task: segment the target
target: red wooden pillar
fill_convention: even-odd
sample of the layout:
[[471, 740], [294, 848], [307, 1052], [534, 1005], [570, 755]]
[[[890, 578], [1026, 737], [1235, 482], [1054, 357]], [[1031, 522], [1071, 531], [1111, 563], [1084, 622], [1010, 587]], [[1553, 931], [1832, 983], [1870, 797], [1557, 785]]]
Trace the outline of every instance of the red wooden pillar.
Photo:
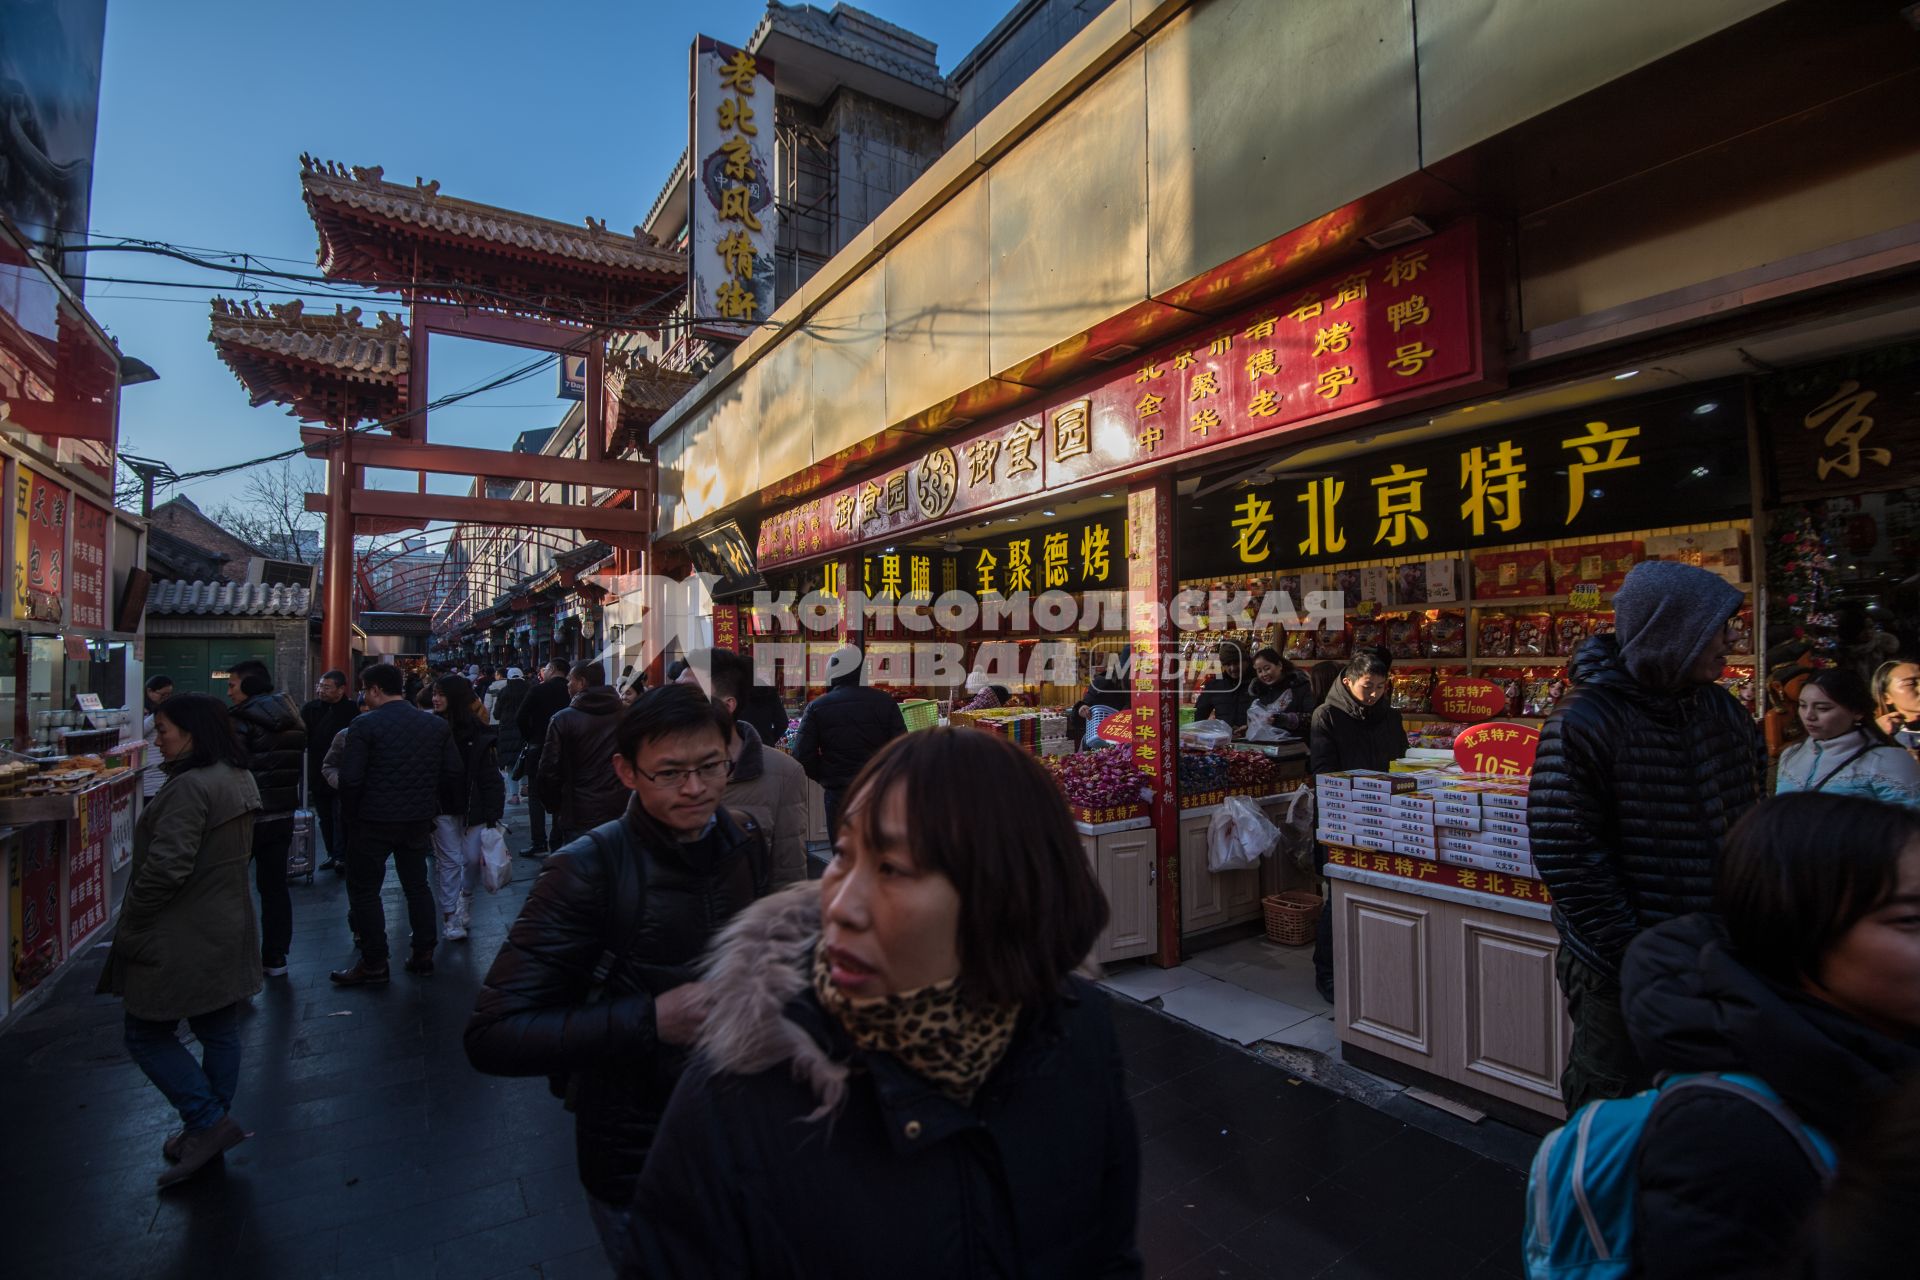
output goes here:
[[355, 477], [350, 453], [353, 431], [343, 422], [329, 446], [327, 460], [327, 520], [325, 550], [325, 596], [323, 634], [323, 652], [326, 668], [346, 672], [351, 686], [356, 683], [351, 646], [354, 591], [354, 519], [349, 498]]
[[1132, 652], [1132, 701], [1136, 763], [1150, 776], [1153, 795], [1150, 807], [1156, 838], [1156, 906], [1158, 945], [1151, 960], [1163, 968], [1179, 964], [1181, 959], [1181, 913], [1179, 803], [1177, 787], [1178, 725], [1177, 683], [1165, 679], [1166, 658], [1178, 652], [1171, 621], [1171, 602], [1174, 594], [1175, 488], [1171, 475], [1139, 482], [1129, 488], [1126, 530], [1128, 571], [1129, 639]]

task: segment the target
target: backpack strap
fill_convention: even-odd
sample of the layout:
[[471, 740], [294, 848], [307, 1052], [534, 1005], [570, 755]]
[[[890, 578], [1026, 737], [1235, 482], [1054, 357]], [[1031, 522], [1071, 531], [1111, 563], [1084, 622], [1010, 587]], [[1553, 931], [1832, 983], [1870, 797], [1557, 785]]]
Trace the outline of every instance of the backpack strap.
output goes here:
[[750, 840], [748, 853], [755, 898], [763, 897], [769, 892], [771, 885], [771, 853], [768, 840], [756, 821], [745, 811], [729, 808], [725, 810], [729, 818]]
[[1822, 790], [1826, 784], [1878, 745], [1869, 737], [1862, 745], [1843, 759], [1827, 773], [1812, 784], [1808, 789], [1810, 793]]
[[[611, 891], [607, 896], [608, 912], [602, 934], [608, 943], [595, 964], [584, 1003], [593, 1004], [603, 998], [606, 985], [631, 946], [631, 929], [643, 908], [644, 887], [637, 869], [625, 865], [630, 862], [628, 841], [605, 834], [609, 823], [589, 830], [588, 834], [611, 879]], [[614, 940], [624, 920], [629, 927]]]
[[1702, 1073], [1676, 1077], [1663, 1086], [1656, 1110], [1672, 1096], [1683, 1091], [1712, 1091], [1743, 1098], [1766, 1112], [1794, 1141], [1819, 1176], [1823, 1186], [1831, 1185], [1837, 1165], [1834, 1149], [1827, 1139], [1800, 1119], [1772, 1088], [1756, 1076], [1744, 1073]]

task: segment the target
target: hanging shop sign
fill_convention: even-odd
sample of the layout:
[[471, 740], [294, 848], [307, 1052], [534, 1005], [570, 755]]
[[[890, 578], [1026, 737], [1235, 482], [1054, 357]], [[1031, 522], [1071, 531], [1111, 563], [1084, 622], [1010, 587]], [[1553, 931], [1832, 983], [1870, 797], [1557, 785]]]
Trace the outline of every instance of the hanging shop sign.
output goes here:
[[16, 618], [58, 622], [63, 618], [64, 561], [70, 491], [24, 466], [17, 468], [14, 528], [14, 602]]
[[911, 463], [771, 517], [760, 528], [757, 551], [763, 569], [902, 534], [926, 524], [1043, 495], [1253, 438], [1273, 436], [1491, 385], [1480, 317], [1481, 278], [1475, 226], [1464, 223], [1437, 236], [1380, 255], [1234, 317], [1188, 340], [1137, 357], [1103, 379], [1082, 383], [1042, 407], [956, 443], [940, 445]]
[[73, 502], [72, 561], [70, 568], [73, 626], [85, 630], [105, 630], [107, 626], [107, 580], [109, 560], [109, 531], [112, 521], [107, 511], [83, 499]]
[[1920, 345], [1908, 344], [1782, 374], [1763, 382], [1755, 398], [1770, 447], [1774, 493], [1778, 501], [1806, 501], [1920, 485]]
[[774, 256], [778, 238], [778, 209], [774, 199], [775, 69], [772, 61], [702, 36], [693, 45], [691, 61], [691, 189], [688, 256], [694, 334], [736, 340], [748, 335], [774, 311]]
[[1116, 711], [1102, 720], [1096, 731], [1096, 736], [1107, 742], [1123, 745], [1130, 745], [1134, 740], [1134, 721], [1137, 709], [1130, 707]]
[[1368, 453], [1322, 473], [1210, 495], [1201, 504], [1183, 509], [1180, 530], [1182, 574], [1205, 576], [1462, 551], [1468, 548], [1595, 536], [1619, 531], [1745, 517], [1751, 506], [1746, 430], [1738, 384], [1724, 384], [1454, 437], [1441, 442]]
[[[1522, 723], [1488, 722], [1476, 725], [1461, 732], [1454, 740], [1455, 761], [1467, 773], [1514, 776], [1531, 775], [1540, 740], [1539, 730]], [[1502, 692], [1500, 710], [1504, 710], [1505, 697]]]

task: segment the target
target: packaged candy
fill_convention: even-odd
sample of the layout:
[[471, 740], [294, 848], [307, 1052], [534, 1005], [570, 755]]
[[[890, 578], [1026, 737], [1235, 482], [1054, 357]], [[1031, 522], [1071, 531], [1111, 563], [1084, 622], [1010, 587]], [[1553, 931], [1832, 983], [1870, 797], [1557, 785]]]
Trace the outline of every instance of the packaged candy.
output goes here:
[[1749, 654], [1753, 653], [1754, 635], [1753, 614], [1751, 609], [1746, 609], [1735, 615], [1728, 624], [1729, 652], [1739, 654]]
[[1431, 673], [1426, 671], [1404, 671], [1391, 674], [1391, 703], [1394, 708], [1403, 712], [1427, 712], [1430, 708]]
[[1615, 628], [1615, 616], [1612, 610], [1591, 612], [1588, 616], [1588, 628], [1587, 633], [1589, 637], [1613, 632]]
[[1344, 660], [1351, 656], [1351, 642], [1348, 632], [1343, 629], [1327, 629], [1315, 633], [1314, 658], [1324, 660]]
[[1548, 551], [1542, 549], [1482, 553], [1473, 556], [1475, 597], [1481, 599], [1495, 599], [1540, 596], [1548, 593], [1549, 569]]
[[1756, 711], [1755, 694], [1755, 668], [1746, 666], [1729, 666], [1724, 669], [1721, 679], [1717, 682], [1737, 699], [1750, 712]]
[[1507, 614], [1487, 612], [1480, 615], [1477, 654], [1481, 657], [1513, 657], [1513, 618]]
[[1459, 585], [1458, 560], [1449, 558], [1426, 562], [1427, 600], [1433, 603], [1449, 603], [1460, 600]]
[[1544, 717], [1550, 714], [1555, 702], [1563, 692], [1566, 683], [1564, 672], [1558, 668], [1528, 668], [1524, 670], [1523, 684], [1522, 715], [1530, 717]]
[[1288, 659], [1296, 661], [1311, 661], [1315, 656], [1316, 645], [1315, 638], [1318, 633], [1311, 630], [1302, 629], [1286, 631], [1284, 654]]
[[1557, 547], [1551, 551], [1554, 591], [1564, 594], [1581, 584], [1590, 584], [1603, 591], [1617, 591], [1630, 570], [1645, 557], [1645, 544], [1638, 541], [1618, 541]]
[[1429, 611], [1424, 629], [1424, 648], [1426, 656], [1432, 658], [1461, 658], [1465, 656], [1466, 618], [1463, 612], [1450, 610]]
[[1592, 615], [1579, 612], [1561, 612], [1553, 616], [1553, 654], [1570, 658], [1588, 637]]
[[1421, 640], [1421, 616], [1417, 614], [1392, 615], [1385, 620], [1386, 644], [1391, 655], [1396, 658], [1416, 659], [1422, 657]]
[[1349, 628], [1352, 650], [1384, 647], [1386, 643], [1386, 629], [1384, 620], [1379, 618], [1354, 621]]
[[1481, 677], [1501, 686], [1507, 697], [1506, 716], [1516, 716], [1521, 714], [1524, 703], [1524, 673], [1521, 669], [1504, 667], [1481, 671]]
[[1551, 644], [1552, 618], [1550, 614], [1542, 612], [1515, 615], [1513, 622], [1512, 655], [1518, 657], [1548, 657], [1552, 652]]
[[1395, 602], [1404, 605], [1425, 603], [1427, 599], [1427, 577], [1424, 563], [1406, 563], [1396, 567], [1397, 580]]

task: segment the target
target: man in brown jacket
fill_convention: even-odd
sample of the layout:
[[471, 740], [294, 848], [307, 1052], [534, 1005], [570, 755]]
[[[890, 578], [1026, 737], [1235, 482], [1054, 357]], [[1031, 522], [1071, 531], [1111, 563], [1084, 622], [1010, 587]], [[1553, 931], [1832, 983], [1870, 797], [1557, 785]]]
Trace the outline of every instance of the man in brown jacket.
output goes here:
[[681, 682], [697, 682], [697, 672], [711, 670], [709, 693], [726, 710], [734, 728], [728, 750], [735, 765], [722, 800], [727, 807], [747, 812], [758, 824], [769, 845], [771, 883], [776, 887], [808, 878], [806, 847], [809, 829], [809, 781], [803, 768], [784, 752], [763, 743], [755, 729], [737, 714], [753, 687], [752, 661], [731, 650], [715, 649], [708, 653], [711, 663], [695, 660], [682, 675]]

